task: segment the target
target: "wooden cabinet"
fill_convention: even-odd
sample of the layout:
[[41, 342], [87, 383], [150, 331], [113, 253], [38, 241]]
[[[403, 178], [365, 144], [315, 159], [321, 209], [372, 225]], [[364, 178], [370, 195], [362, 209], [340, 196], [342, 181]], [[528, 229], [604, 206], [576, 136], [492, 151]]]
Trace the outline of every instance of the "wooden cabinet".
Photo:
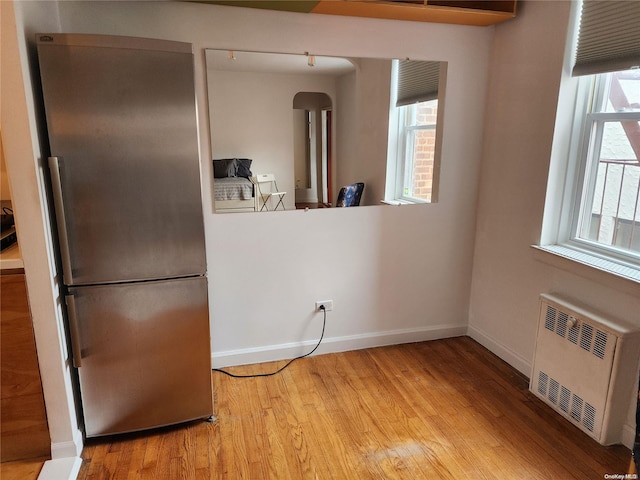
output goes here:
[[318, 13], [367, 17], [401, 20], [484, 26], [495, 24], [515, 17], [516, 7], [516, 0], [475, 1], [457, 0], [321, 0], [312, 11]]
[[5, 274], [3, 271], [0, 280], [1, 311], [0, 316], [0, 383], [1, 405], [0, 430], [1, 450], [0, 458], [2, 462], [23, 459], [50, 456], [50, 439], [47, 422], [32, 323], [29, 307], [24, 273]]
[[201, 2], [246, 7], [301, 12], [401, 20], [483, 26], [495, 24], [515, 17], [516, 11], [516, 0], [289, 0], [284, 2], [276, 0], [197, 0]]

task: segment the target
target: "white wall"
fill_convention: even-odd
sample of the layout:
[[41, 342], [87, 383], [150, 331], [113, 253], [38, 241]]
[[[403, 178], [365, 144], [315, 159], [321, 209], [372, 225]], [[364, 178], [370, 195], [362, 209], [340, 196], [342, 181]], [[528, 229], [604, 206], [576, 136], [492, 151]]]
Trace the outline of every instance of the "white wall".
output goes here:
[[3, 207], [11, 205], [11, 195], [10, 188], [4, 155], [4, 148], [2, 142], [2, 138], [0, 134], [0, 201]]
[[[334, 299], [335, 307], [329, 316], [323, 352], [462, 334], [466, 331], [471, 275], [478, 176], [480, 167], [484, 108], [492, 27], [484, 28], [276, 12], [188, 3], [158, 2], [25, 2], [25, 19], [18, 22], [18, 36], [31, 42], [36, 30], [127, 35], [179, 40], [194, 43], [207, 245], [214, 365], [223, 365], [287, 357], [303, 351], [300, 342], [312, 343], [319, 336], [321, 316], [312, 312], [315, 300]], [[364, 57], [370, 56], [444, 60], [450, 62], [439, 204], [425, 206], [375, 207], [237, 215], [212, 214], [210, 149], [204, 48], [271, 51]], [[57, 318], [46, 245], [43, 239], [24, 251], [30, 290], [37, 316], [49, 317], [35, 322], [49, 418], [54, 418], [52, 434], [73, 441], [73, 419], [69, 417], [69, 390], [62, 372], [60, 344], [47, 335]], [[20, 169], [35, 171], [40, 167], [39, 153], [14, 157], [12, 148], [7, 146], [7, 162], [14, 192], [22, 189], [40, 203], [43, 195], [35, 173], [14, 175]], [[23, 235], [46, 236], [42, 214], [23, 221]], [[34, 124], [17, 124], [17, 133], [35, 146], [38, 142]], [[36, 209], [16, 200], [18, 214]], [[21, 109], [35, 118], [32, 104]], [[25, 80], [27, 95], [31, 96], [29, 80]], [[20, 52], [23, 63], [27, 52]]]
[[[348, 161], [338, 161], [337, 168], [338, 178], [336, 187], [355, 182], [365, 182], [365, 188], [360, 205], [378, 205], [384, 197], [387, 153], [390, 104], [391, 61], [374, 59], [360, 59], [355, 62], [357, 68], [356, 73], [355, 99], [356, 123], [351, 127], [352, 143], [354, 149]], [[344, 136], [338, 140], [343, 141]]]
[[[640, 285], [536, 251], [529, 246], [540, 242], [541, 229], [554, 130], [561, 136], [570, 134], [570, 121], [563, 117], [561, 125], [555, 125], [556, 113], [571, 2], [534, 2], [518, 3], [518, 19], [497, 26], [493, 45], [483, 154], [469, 318], [469, 334], [526, 374], [530, 375], [536, 335], [539, 293], [554, 292], [576, 300], [612, 316], [640, 325]], [[636, 408], [630, 399], [627, 439], [635, 422], [632, 413]], [[562, 98], [562, 104], [572, 108], [572, 99]], [[552, 165], [554, 172], [562, 172], [562, 165]], [[560, 162], [567, 160], [561, 155]]]
[[51, 460], [42, 470], [56, 473], [58, 479], [74, 476], [80, 465], [79, 457], [82, 447], [82, 437], [77, 425], [71, 381], [71, 367], [67, 352], [51, 236], [49, 214], [44, 197], [44, 165], [46, 161], [42, 156], [35, 124], [36, 118], [34, 105], [38, 97], [32, 93], [29, 63], [34, 61], [27, 56], [26, 42], [32, 40], [36, 31], [56, 31], [59, 27], [56, 4], [44, 4], [32, 10], [30, 4], [15, 7], [11, 2], [0, 2], [2, 25], [2, 81], [2, 106], [1, 121], [8, 176], [10, 180], [18, 237], [22, 253], [31, 313], [34, 329], [51, 443]]

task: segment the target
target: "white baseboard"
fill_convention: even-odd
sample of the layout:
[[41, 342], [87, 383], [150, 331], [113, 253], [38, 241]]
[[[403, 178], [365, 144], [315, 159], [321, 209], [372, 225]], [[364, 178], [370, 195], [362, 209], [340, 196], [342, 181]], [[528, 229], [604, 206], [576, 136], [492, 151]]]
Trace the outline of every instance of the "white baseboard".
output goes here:
[[632, 450], [634, 445], [636, 433], [636, 429], [635, 425], [624, 424], [622, 428], [621, 440], [621, 444]]
[[532, 365], [529, 360], [526, 359], [514, 351], [507, 348], [485, 332], [469, 324], [466, 334], [515, 368], [529, 378], [531, 374]]
[[77, 457], [81, 455], [83, 447], [83, 441], [82, 432], [77, 428], [73, 433], [73, 438], [71, 441], [61, 442], [56, 442], [51, 444], [51, 453], [52, 459], [61, 459]]
[[[466, 335], [467, 326], [451, 326], [441, 325], [415, 329], [405, 329], [329, 338], [324, 338], [320, 346], [313, 355], [347, 351], [389, 345], [418, 342]], [[305, 354], [317, 344], [317, 340], [312, 340], [296, 343], [290, 343], [251, 348], [221, 351], [212, 353], [212, 365], [216, 368], [282, 360]]]
[[38, 477], [38, 480], [76, 480], [83, 460], [79, 457], [70, 457], [54, 459], [46, 461]]

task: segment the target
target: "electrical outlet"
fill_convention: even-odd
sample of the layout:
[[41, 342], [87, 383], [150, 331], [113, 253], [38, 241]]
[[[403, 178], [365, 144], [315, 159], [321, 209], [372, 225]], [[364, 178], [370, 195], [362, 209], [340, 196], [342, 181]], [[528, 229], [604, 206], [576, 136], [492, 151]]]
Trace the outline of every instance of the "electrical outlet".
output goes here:
[[321, 307], [324, 306], [325, 311], [331, 311], [333, 308], [333, 300], [326, 300], [322, 301], [316, 301], [315, 304], [315, 310], [317, 311], [321, 311]]

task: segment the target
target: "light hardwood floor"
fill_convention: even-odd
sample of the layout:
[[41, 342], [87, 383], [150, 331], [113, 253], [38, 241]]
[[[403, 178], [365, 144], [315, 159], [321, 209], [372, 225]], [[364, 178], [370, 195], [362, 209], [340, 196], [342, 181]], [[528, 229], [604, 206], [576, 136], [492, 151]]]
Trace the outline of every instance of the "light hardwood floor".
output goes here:
[[[197, 422], [153, 432], [87, 441], [79, 479], [292, 479], [560, 479], [604, 479], [606, 474], [628, 474], [631, 462], [630, 450], [621, 446], [603, 447], [561, 418], [528, 392], [527, 379], [468, 337], [315, 356], [296, 361], [278, 376], [249, 379], [233, 379], [218, 373], [213, 374], [217, 422]], [[233, 368], [235, 373], [255, 373], [273, 370], [276, 363]]]

